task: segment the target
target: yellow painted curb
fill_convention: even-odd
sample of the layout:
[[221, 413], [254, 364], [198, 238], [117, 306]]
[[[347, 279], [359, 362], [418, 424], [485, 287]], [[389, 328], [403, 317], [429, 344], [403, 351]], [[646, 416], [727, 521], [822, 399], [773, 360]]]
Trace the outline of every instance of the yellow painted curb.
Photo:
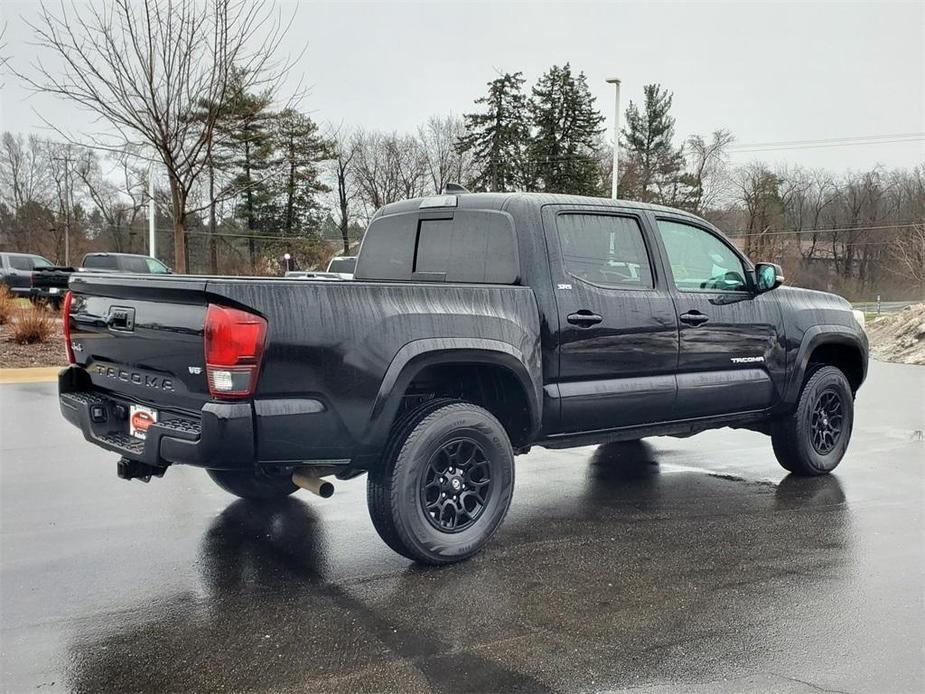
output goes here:
[[58, 366], [54, 367], [5, 368], [0, 369], [0, 385], [5, 384], [55, 382], [59, 373], [63, 366]]

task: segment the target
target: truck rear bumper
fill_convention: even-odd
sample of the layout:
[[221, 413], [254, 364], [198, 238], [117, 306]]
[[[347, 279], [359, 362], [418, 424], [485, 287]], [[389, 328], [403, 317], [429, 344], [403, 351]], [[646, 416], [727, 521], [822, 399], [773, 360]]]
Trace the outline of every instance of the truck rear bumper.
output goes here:
[[86, 440], [129, 459], [157, 467], [164, 467], [176, 463], [216, 469], [253, 468], [255, 463], [253, 411], [250, 403], [206, 403], [198, 416], [167, 412], [148, 428], [145, 440], [129, 435], [128, 410], [133, 401], [118, 395], [94, 388], [82, 367], [70, 366], [59, 373], [59, 404], [63, 416], [81, 430]]

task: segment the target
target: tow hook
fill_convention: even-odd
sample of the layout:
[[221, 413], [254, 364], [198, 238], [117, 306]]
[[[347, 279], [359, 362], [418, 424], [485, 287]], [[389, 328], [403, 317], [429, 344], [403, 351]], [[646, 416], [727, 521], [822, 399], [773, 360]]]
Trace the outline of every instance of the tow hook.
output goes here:
[[302, 488], [324, 498], [328, 498], [332, 496], [334, 492], [334, 484], [319, 477], [313, 476], [304, 471], [296, 470], [292, 475], [292, 482]]
[[123, 457], [117, 463], [117, 476], [122, 479], [127, 480], [138, 479], [148, 484], [152, 476], [158, 477], [162, 477], [166, 471], [166, 467], [158, 467], [149, 465], [141, 462], [128, 459]]

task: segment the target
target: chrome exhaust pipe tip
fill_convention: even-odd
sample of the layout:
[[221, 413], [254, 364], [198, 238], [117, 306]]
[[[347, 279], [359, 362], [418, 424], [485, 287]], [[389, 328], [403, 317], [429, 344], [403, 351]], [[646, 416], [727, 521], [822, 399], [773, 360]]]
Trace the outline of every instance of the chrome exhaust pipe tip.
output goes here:
[[292, 475], [292, 482], [301, 488], [311, 492], [323, 498], [330, 498], [334, 492], [334, 485], [330, 482], [297, 469]]

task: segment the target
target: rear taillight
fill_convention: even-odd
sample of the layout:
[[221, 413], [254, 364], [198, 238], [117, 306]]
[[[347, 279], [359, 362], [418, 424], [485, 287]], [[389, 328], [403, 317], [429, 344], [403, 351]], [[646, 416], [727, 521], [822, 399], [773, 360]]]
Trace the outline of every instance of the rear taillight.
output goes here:
[[218, 398], [242, 398], [252, 396], [255, 389], [264, 347], [267, 325], [266, 320], [260, 316], [237, 309], [211, 304], [207, 308], [204, 333], [205, 358], [208, 384], [211, 395]]
[[76, 364], [71, 337], [70, 318], [70, 312], [73, 295], [72, 291], [67, 291], [64, 298], [62, 306], [62, 310], [63, 332], [67, 358], [69, 364]]

